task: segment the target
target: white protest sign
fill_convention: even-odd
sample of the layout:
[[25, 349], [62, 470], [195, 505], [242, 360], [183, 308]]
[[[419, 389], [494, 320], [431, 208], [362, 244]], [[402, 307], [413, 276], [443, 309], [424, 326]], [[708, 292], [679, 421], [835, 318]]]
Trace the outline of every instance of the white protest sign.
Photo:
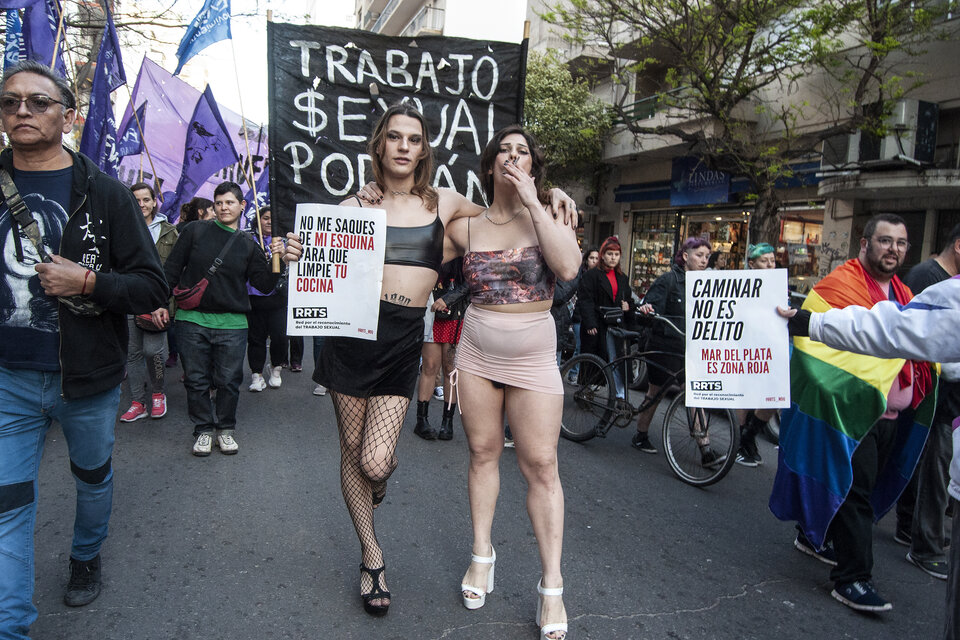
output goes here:
[[289, 263], [288, 279], [287, 334], [292, 335], [341, 336], [376, 340], [386, 232], [386, 212], [381, 209], [302, 203], [297, 205], [294, 231], [303, 245], [303, 254], [298, 262]]
[[786, 269], [767, 270], [735, 270], [686, 272], [686, 348], [685, 355], [686, 405], [690, 407], [755, 409], [788, 407], [790, 403], [788, 333], [785, 320], [777, 316], [776, 305], [785, 306], [788, 294]]

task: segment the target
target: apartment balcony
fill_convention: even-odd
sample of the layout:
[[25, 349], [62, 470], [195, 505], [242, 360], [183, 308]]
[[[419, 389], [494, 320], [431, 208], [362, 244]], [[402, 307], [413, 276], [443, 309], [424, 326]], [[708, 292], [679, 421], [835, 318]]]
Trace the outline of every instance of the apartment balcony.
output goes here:
[[[623, 118], [615, 124], [614, 131], [604, 148], [603, 161], [611, 163], [622, 163], [635, 161], [641, 159], [661, 159], [684, 154], [684, 146], [677, 137], [670, 135], [645, 134], [637, 138], [626, 126], [627, 122], [634, 123], [639, 126], [652, 128], [669, 126], [679, 127], [685, 131], [704, 131], [708, 136], [717, 127], [717, 123], [709, 117], [687, 114], [678, 109], [669, 107], [661, 96], [653, 95], [637, 101], [627, 106]], [[756, 123], [760, 120], [753, 105], [749, 103], [743, 103], [735, 108], [732, 114], [733, 118], [742, 122]], [[683, 94], [685, 87], [668, 91], [668, 95], [675, 96]]]
[[423, 35], [442, 35], [444, 26], [445, 14], [444, 10], [434, 7], [424, 6], [414, 17], [399, 34], [402, 37], [415, 37]]

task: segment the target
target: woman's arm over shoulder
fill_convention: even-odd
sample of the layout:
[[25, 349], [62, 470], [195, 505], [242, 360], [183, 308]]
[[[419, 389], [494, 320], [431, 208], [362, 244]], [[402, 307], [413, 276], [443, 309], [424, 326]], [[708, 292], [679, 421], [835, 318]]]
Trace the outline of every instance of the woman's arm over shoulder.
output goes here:
[[463, 218], [451, 221], [445, 226], [444, 239], [444, 263], [464, 255], [466, 250], [468, 229], [468, 218]]
[[484, 207], [476, 204], [455, 190], [448, 188], [437, 188], [439, 203], [439, 214], [448, 221], [477, 216], [484, 211]]
[[351, 196], [339, 203], [339, 206], [358, 207], [363, 207], [363, 204], [357, 196]]
[[581, 262], [581, 257], [575, 231], [572, 222], [565, 221], [562, 216], [554, 217], [552, 209], [548, 206], [539, 216], [536, 211], [531, 210], [540, 248], [545, 260], [550, 268], [559, 280], [572, 280], [577, 276]]

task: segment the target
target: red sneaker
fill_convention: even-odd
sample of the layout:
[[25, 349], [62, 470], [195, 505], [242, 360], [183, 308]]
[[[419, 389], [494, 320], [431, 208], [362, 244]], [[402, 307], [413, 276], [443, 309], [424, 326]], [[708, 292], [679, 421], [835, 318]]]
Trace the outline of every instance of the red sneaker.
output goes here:
[[121, 416], [120, 421], [123, 422], [131, 422], [148, 417], [148, 413], [144, 404], [137, 401], [133, 401], [129, 409]]
[[150, 413], [150, 418], [157, 419], [163, 417], [167, 411], [165, 395], [161, 393], [152, 395], [152, 405]]

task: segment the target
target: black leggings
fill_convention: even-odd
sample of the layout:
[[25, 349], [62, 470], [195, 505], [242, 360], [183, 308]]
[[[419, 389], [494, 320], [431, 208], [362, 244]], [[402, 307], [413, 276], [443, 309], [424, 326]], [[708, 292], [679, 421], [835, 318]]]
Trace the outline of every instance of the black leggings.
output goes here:
[[252, 373], [263, 373], [266, 357], [266, 342], [269, 335], [270, 341], [270, 357], [272, 366], [278, 366], [286, 363], [287, 351], [286, 322], [286, 302], [285, 297], [276, 295], [270, 296], [250, 296], [251, 311], [247, 313], [248, 321], [248, 360]]

